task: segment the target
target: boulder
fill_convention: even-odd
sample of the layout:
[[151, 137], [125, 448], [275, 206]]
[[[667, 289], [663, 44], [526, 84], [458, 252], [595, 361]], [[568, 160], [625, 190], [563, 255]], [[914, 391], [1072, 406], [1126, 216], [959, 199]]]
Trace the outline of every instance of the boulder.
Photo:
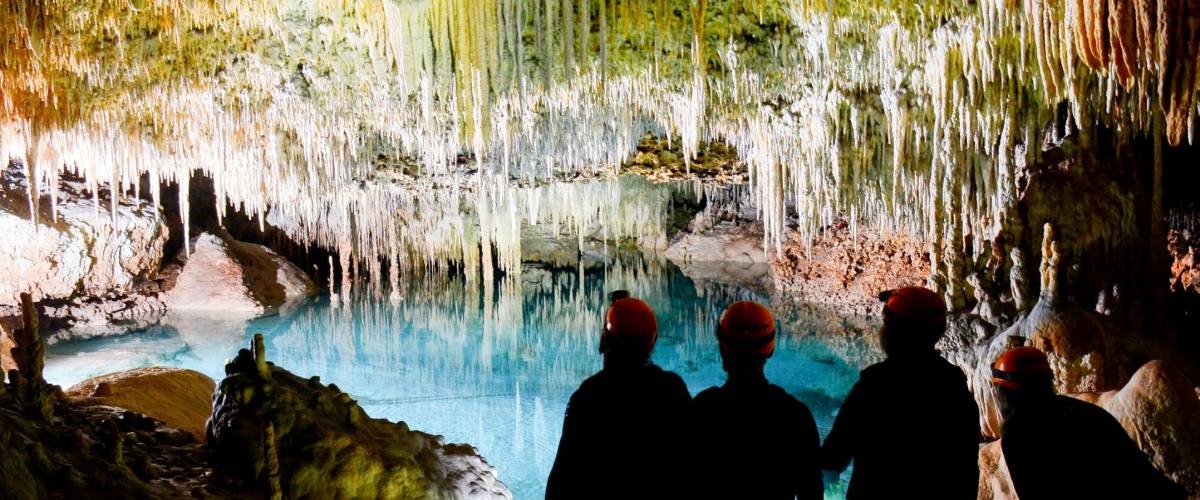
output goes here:
[[40, 201], [38, 224], [30, 220], [26, 182], [21, 168], [11, 166], [0, 173], [0, 254], [0, 305], [17, 305], [20, 292], [30, 293], [36, 300], [63, 299], [78, 295], [98, 295], [133, 291], [138, 282], [154, 274], [161, 262], [168, 232], [164, 217], [150, 203], [135, 199], [121, 199], [114, 212], [108, 200], [98, 200], [102, 206], [80, 194], [82, 186], [64, 181], [58, 194], [57, 221], [53, 217], [47, 195]]
[[1139, 369], [1122, 389], [1097, 393], [1082, 393], [1074, 396], [1098, 405], [1113, 414], [1142, 450], [1150, 457], [1153, 464], [1194, 495], [1200, 495], [1200, 400], [1193, 385], [1180, 370], [1168, 363], [1155, 359]]
[[[1164, 362], [1156, 360], [1144, 365], [1121, 390], [1081, 393], [1072, 396], [1102, 407], [1116, 418], [1140, 449], [1146, 453], [1153, 465], [1194, 496], [1200, 495], [1200, 403], [1196, 391], [1179, 370]], [[979, 458], [980, 472], [979, 499], [1001, 499], [1016, 498], [1010, 475], [1001, 450], [1001, 440], [981, 446]]]
[[304, 272], [266, 247], [237, 241], [228, 236], [205, 233], [197, 237], [192, 244], [190, 255], [183, 257], [185, 263], [172, 288], [163, 297], [168, 310], [175, 311], [256, 315], [271, 311], [316, 293], [316, 286]]
[[92, 378], [79, 383], [67, 389], [66, 395], [79, 405], [104, 405], [117, 407], [146, 415], [173, 427], [189, 432], [198, 439], [203, 439], [205, 422], [212, 412], [212, 397], [215, 387], [214, 380], [196, 371], [174, 368], [152, 367], [113, 373]]
[[410, 430], [406, 424], [369, 418], [358, 404], [335, 386], [321, 384], [318, 378], [303, 379], [266, 362], [261, 335], [255, 335], [255, 352], [243, 349], [225, 368], [227, 377], [221, 381], [214, 397], [213, 414], [207, 425], [208, 447], [214, 462], [227, 473], [249, 482], [259, 481], [269, 492], [277, 488], [286, 498], [512, 498], [505, 485], [497, 479], [495, 469], [486, 463], [474, 448], [464, 445], [444, 445], [441, 437]]
[[[763, 248], [761, 225], [724, 221], [694, 232], [681, 232], [670, 242], [663, 255], [680, 267], [684, 274], [696, 281], [712, 281], [720, 283], [739, 284], [759, 288], [771, 284], [769, 259]], [[691, 224], [695, 229], [697, 224]]]

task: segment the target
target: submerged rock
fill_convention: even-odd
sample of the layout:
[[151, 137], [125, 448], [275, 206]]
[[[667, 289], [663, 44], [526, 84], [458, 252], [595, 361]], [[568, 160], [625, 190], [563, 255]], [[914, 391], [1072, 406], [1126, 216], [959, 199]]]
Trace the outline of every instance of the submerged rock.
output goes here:
[[204, 233], [195, 239], [191, 251], [172, 288], [164, 295], [164, 302], [171, 311], [227, 313], [257, 315], [286, 305], [316, 292], [316, 287], [304, 272], [266, 247], [237, 241], [227, 236]]
[[497, 479], [496, 472], [470, 445], [444, 445], [441, 437], [410, 430], [406, 424], [370, 418], [354, 400], [335, 386], [321, 384], [317, 378], [303, 379], [266, 362], [260, 335], [255, 338], [256, 353], [243, 349], [226, 367], [227, 377], [221, 381], [213, 401], [213, 414], [207, 425], [208, 445], [215, 462], [232, 475], [261, 484], [265, 492], [297, 498], [512, 498], [505, 485]]
[[196, 371], [175, 368], [151, 367], [108, 374], [88, 379], [67, 389], [66, 396], [81, 406], [104, 405], [122, 408], [149, 416], [168, 425], [190, 433], [197, 439], [203, 439], [205, 423], [212, 411], [211, 403], [215, 385], [212, 379]]

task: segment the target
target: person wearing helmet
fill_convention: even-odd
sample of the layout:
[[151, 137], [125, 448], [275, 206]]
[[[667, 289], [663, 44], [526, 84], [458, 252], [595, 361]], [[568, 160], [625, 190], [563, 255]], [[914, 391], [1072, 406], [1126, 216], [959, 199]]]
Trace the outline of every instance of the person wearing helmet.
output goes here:
[[1154, 467], [1113, 416], [1098, 406], [1074, 398], [1056, 395], [1054, 391], [1053, 374], [1045, 354], [1033, 347], [1017, 347], [1004, 353], [993, 365], [991, 381], [1001, 417], [1001, 448], [1017, 495], [1023, 500], [1070, 498], [1126, 498], [1181, 499], [1187, 496], [1186, 492], [1168, 479]]
[[546, 499], [670, 498], [682, 472], [676, 469], [682, 434], [679, 427], [691, 398], [684, 381], [677, 375], [663, 370], [649, 361], [657, 336], [657, 322], [653, 311], [647, 303], [624, 294], [614, 293], [603, 322], [599, 344], [603, 359], [603, 370], [586, 380], [571, 397], [566, 410], [558, 452], [547, 482]]
[[941, 296], [920, 286], [884, 291], [879, 297], [884, 303], [880, 340], [887, 359], [862, 370], [839, 412], [822, 448], [822, 468], [841, 473], [853, 460], [853, 472], [847, 492], [847, 499], [905, 498], [975, 499], [978, 486], [978, 445], [980, 441], [977, 405], [968, 388], [963, 371], [942, 358], [934, 347], [945, 331], [947, 310]]
[[702, 498], [741, 499], [818, 499], [823, 497], [823, 486], [817, 460], [819, 437], [813, 416], [807, 406], [764, 378], [764, 365], [774, 352], [776, 334], [775, 319], [767, 308], [757, 303], [744, 301], [732, 304], [722, 314], [717, 327], [717, 337], [727, 379], [724, 385], [707, 389], [697, 395], [692, 404], [692, 457], [695, 464], [692, 479], [697, 490], [692, 496]]

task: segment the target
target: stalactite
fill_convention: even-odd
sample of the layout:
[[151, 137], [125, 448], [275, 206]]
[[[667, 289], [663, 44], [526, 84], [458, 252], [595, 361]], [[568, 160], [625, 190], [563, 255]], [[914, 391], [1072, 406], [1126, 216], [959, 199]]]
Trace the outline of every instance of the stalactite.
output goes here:
[[[283, 221], [295, 239], [340, 251], [341, 299], [348, 300], [356, 270], [379, 282], [385, 258], [393, 269], [446, 260], [488, 267], [493, 249], [501, 275], [518, 267], [519, 225], [539, 218], [577, 230], [597, 222], [606, 234], [630, 236], [648, 228], [596, 215], [600, 194], [553, 202], [545, 183], [609, 178], [648, 132], [681, 141], [689, 171], [701, 143], [718, 140], [734, 145], [745, 162], [765, 230], [763, 247], [780, 249], [791, 225], [806, 239], [839, 212], [955, 246], [968, 238], [977, 249], [992, 235], [1015, 190], [1014, 170], [1038, 153], [1029, 143], [1061, 99], [1069, 101], [1077, 122], [1136, 134], [1149, 130], [1152, 104], [1163, 109], [1169, 144], [1194, 136], [1197, 79], [1196, 0], [1120, 0], [933, 2], [905, 6], [893, 2], [715, 1], [433, 0], [429, 2], [218, 2], [181, 10], [175, 1], [151, 0], [143, 11], [51, 0], [0, 11], [0, 156], [27, 166], [31, 215], [38, 195], [50, 193], [51, 217], [56, 218], [59, 173], [82, 175], [100, 216], [100, 189], [109, 191], [109, 215], [146, 173], [157, 205], [160, 181], [180, 184], [179, 208], [188, 232], [188, 180], [195, 170], [213, 177], [221, 218], [227, 204], [259, 218]], [[755, 10], [758, 24], [745, 27], [734, 9]], [[445, 212], [447, 223], [396, 215]], [[141, 37], [126, 36], [134, 27], [152, 35], [156, 58]], [[112, 37], [124, 44], [121, 51], [96, 49]], [[779, 39], [753, 42], [765, 26]], [[51, 25], [72, 36], [44, 36]]]

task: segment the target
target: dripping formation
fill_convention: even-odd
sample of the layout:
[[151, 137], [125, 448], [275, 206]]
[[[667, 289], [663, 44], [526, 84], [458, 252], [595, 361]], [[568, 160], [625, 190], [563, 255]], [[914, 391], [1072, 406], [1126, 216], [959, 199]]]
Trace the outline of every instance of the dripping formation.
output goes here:
[[[935, 275], [961, 265], [963, 242], [980, 252], [1013, 207], [1017, 170], [1037, 159], [1042, 128], [1064, 100], [1085, 141], [1091, 126], [1116, 130], [1115, 142], [1161, 134], [1171, 146], [1194, 140], [1197, 105], [1200, 6], [1193, 0], [924, 2], [900, 7], [892, 2], [829, 3], [810, 0], [498, 0], [202, 2], [190, 7], [174, 0], [147, 0], [134, 7], [41, 0], [9, 4], [0, 11], [0, 158], [22, 164], [29, 176], [30, 215], [40, 222], [57, 220], [56, 187], [64, 173], [83, 177], [98, 206], [100, 190], [109, 189], [112, 214], [122, 196], [140, 196], [143, 176], [157, 204], [163, 181], [186, 187], [194, 171], [213, 177], [219, 217], [229, 206], [280, 226], [298, 240], [339, 251], [343, 276], [357, 266], [378, 279], [383, 258], [397, 271], [446, 262], [461, 263], [472, 276], [518, 271], [521, 224], [562, 223], [578, 235], [595, 223], [612, 239], [652, 236], [661, 227], [658, 208], [624, 206], [612, 180], [646, 133], [680, 141], [687, 163], [707, 141], [733, 145], [744, 162], [768, 249], [779, 252], [789, 229], [808, 239], [838, 216], [924, 237], [932, 244]], [[50, 196], [51, 214], [37, 213], [42, 195]]]

